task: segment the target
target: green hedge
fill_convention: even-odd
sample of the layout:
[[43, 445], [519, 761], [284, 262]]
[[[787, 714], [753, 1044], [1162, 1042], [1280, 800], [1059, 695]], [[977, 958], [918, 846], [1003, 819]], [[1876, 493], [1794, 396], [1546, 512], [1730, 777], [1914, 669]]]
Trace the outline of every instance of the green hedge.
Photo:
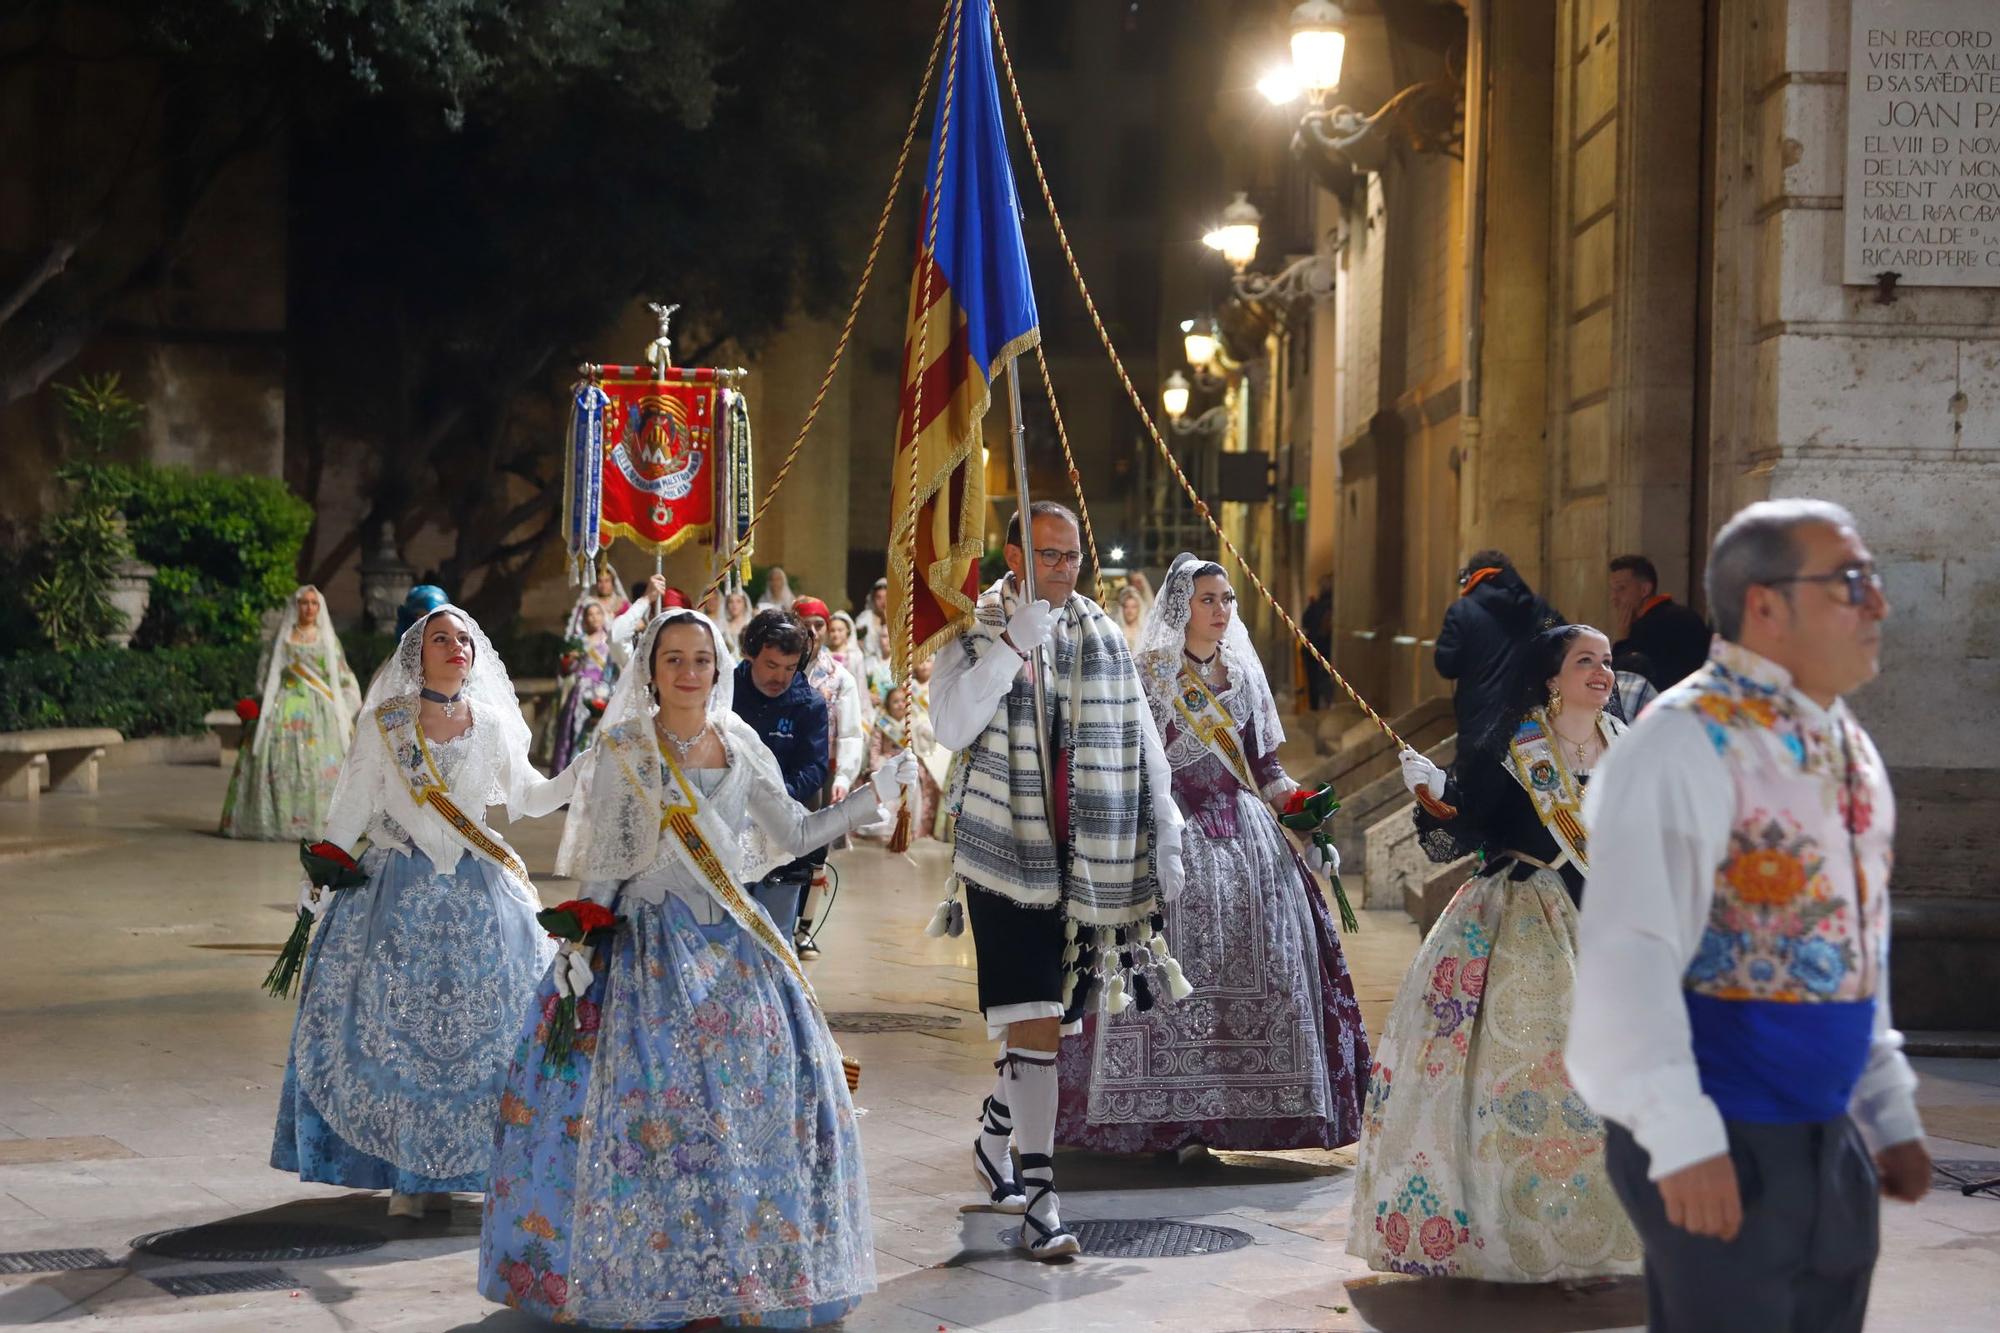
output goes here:
[[117, 507], [127, 518], [129, 535], [138, 558], [156, 567], [149, 608], [135, 640], [142, 646], [249, 643], [260, 639], [262, 613], [285, 602], [297, 584], [296, 568], [302, 544], [312, 522], [312, 508], [273, 477], [204, 475], [184, 468], [143, 465], [80, 465], [70, 470], [82, 497]]
[[66, 726], [106, 726], [116, 728], [128, 739], [159, 735], [187, 735], [202, 732], [205, 713], [258, 693], [262, 683], [255, 677], [260, 648], [254, 644], [125, 650], [100, 649], [70, 654], [38, 651], [0, 660], [0, 732]]

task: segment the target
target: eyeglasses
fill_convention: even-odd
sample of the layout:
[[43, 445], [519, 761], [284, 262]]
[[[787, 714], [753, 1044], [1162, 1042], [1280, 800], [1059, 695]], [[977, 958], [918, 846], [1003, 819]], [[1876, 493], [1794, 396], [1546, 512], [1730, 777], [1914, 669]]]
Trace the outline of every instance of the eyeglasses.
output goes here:
[[1040, 565], [1052, 570], [1073, 569], [1080, 568], [1084, 553], [1077, 550], [1063, 550], [1055, 548], [1035, 548], [1034, 552]]
[[1851, 565], [1827, 574], [1790, 576], [1763, 581], [1770, 587], [1793, 583], [1838, 583], [1843, 585], [1847, 603], [1857, 607], [1865, 605], [1871, 593], [1881, 594], [1883, 587], [1883, 581], [1878, 571], [1871, 565]]

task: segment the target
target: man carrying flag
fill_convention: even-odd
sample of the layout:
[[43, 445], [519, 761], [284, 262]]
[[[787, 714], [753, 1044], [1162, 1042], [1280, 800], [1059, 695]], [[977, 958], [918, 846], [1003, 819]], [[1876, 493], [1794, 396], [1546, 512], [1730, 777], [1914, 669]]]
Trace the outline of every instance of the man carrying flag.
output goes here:
[[[1014, 513], [1005, 549], [1009, 573], [982, 593], [977, 584], [986, 513], [980, 434], [995, 377], [1040, 340], [992, 59], [989, 0], [963, 0], [950, 36], [953, 70], [934, 128], [906, 343], [894, 486], [888, 630], [897, 677], [907, 679], [913, 659], [937, 651], [931, 701], [938, 744], [967, 753], [951, 797], [958, 814], [953, 872], [964, 885], [989, 1036], [1006, 1039], [994, 1093], [985, 1100], [973, 1157], [982, 1186], [998, 1210], [1025, 1214], [1020, 1243], [1037, 1260], [1076, 1255], [1080, 1245], [1061, 1221], [1052, 1173], [1059, 1037], [1094, 1000], [1113, 1010], [1154, 1001], [1148, 970], [1170, 991], [1183, 987], [1161, 934], [1160, 904], [1181, 886], [1180, 817], [1172, 801], [1168, 765], [1121, 631], [1093, 601], [1074, 592], [1083, 559], [1076, 515], [1047, 501]], [[1019, 1177], [1010, 1163], [1010, 1141], [1021, 1150]]]

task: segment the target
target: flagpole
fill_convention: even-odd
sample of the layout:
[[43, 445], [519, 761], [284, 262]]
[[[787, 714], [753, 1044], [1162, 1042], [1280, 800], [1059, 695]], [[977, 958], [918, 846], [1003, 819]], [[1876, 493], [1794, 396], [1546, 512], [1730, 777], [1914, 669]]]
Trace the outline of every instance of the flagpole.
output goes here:
[[[1037, 561], [1032, 530], [1032, 513], [1024, 446], [1024, 428], [1017, 356], [1009, 360], [1006, 375], [1010, 416], [1010, 438], [1023, 557], [1023, 590], [1025, 603], [1037, 600], [1035, 572]], [[1053, 809], [1053, 791], [1046, 688], [1048, 656], [1045, 643], [1034, 649], [1031, 676], [1036, 724], [1036, 738], [1045, 807], [1052, 835], [1057, 815]]]

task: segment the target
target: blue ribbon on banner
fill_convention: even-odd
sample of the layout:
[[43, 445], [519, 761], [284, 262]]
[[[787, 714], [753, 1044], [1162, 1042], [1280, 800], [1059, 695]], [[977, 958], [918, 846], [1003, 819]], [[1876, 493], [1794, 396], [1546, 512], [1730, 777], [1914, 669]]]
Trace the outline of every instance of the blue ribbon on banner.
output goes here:
[[600, 522], [602, 510], [602, 471], [605, 409], [610, 398], [598, 384], [585, 379], [575, 387], [569, 445], [567, 544], [576, 583], [586, 585], [591, 581], [600, 545]]

